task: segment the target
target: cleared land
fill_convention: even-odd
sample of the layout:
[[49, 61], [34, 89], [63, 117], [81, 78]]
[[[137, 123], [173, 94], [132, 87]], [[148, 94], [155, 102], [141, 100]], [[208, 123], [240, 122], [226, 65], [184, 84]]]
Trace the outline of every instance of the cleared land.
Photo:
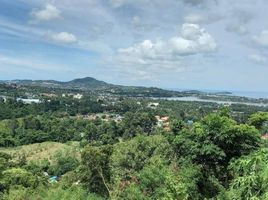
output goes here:
[[24, 155], [26, 158], [27, 162], [34, 161], [40, 161], [46, 159], [53, 161], [53, 158], [58, 152], [63, 151], [61, 152], [66, 152], [70, 151], [71, 152], [75, 152], [79, 157], [79, 143], [77, 142], [69, 142], [66, 144], [55, 142], [45, 142], [43, 143], [39, 143], [27, 145], [25, 145], [13, 148], [0, 148], [0, 152], [4, 152], [10, 154], [14, 159], [18, 159], [20, 157]]

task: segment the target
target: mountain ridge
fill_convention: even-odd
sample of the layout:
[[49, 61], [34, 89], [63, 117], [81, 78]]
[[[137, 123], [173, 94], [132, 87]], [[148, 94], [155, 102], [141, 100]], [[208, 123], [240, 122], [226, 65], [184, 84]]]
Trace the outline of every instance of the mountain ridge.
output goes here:
[[76, 89], [86, 91], [92, 91], [108, 93], [119, 95], [143, 97], [144, 96], [161, 97], [176, 96], [180, 96], [181, 93], [177, 91], [168, 90], [155, 87], [133, 86], [126, 86], [107, 83], [108, 82], [98, 80], [92, 77], [85, 77], [83, 78], [78, 78], [68, 81], [45, 80], [34, 80], [26, 79], [22, 80], [18, 79], [6, 81], [2, 81], [2, 83], [10, 84], [14, 84], [22, 86], [30, 86], [50, 88], [65, 89]]
[[[130, 86], [118, 85], [105, 82], [92, 77], [85, 77], [83, 78], [76, 78], [72, 80], [67, 81], [47, 80], [38, 80], [24, 79], [4, 80], [0, 80], [0, 83], [9, 84], [14, 84], [22, 86], [28, 86], [39, 87], [61, 89], [71, 89], [86, 91], [99, 92], [109, 94], [107, 93], [118, 95], [130, 96], [143, 97], [172, 97], [195, 96], [211, 94], [209, 93], [196, 90], [189, 90], [179, 91], [172, 89], [164, 89], [155, 87], [135, 86]], [[210, 93], [212, 94], [217, 94], [219, 93]]]
[[22, 79], [17, 79], [5, 81], [3, 81], [1, 82], [12, 84], [22, 85], [31, 86], [42, 86], [49, 87], [47, 86], [56, 87], [69, 87], [78, 88], [87, 87], [91, 89], [97, 88], [101, 86], [101, 87], [110, 85], [114, 85], [113, 84], [109, 84], [103, 81], [100, 81], [92, 77], [87, 77], [83, 78], [77, 78], [69, 81], [65, 81], [49, 80], [42, 80]]

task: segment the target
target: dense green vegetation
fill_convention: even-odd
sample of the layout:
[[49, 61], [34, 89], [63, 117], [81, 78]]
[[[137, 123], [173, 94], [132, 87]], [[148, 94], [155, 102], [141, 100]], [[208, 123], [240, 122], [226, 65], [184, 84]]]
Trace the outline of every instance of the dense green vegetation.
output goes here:
[[[6, 83], [11, 83], [20, 86], [25, 86], [35, 88], [39, 88], [42, 90], [46, 90], [46, 88], [52, 89], [58, 91], [62, 89], [64, 90], [68, 89], [69, 90], [77, 90], [89, 92], [94, 92], [110, 94], [123, 96], [140, 97], [163, 97], [178, 96], [182, 96], [189, 93], [176, 92], [153, 87], [149, 88], [145, 87], [127, 86], [117, 85], [110, 84], [102, 81], [97, 80], [91, 77], [87, 77], [85, 78], [75, 79], [67, 82], [63, 82], [51, 80], [21, 80], [9, 81]], [[193, 94], [190, 91], [189, 94]]]
[[[86, 77], [84, 78], [80, 78], [65, 82], [63, 82], [52, 80], [22, 80], [4, 81], [0, 82], [0, 93], [6, 89], [7, 85], [3, 84], [4, 83], [9, 84], [8, 89], [8, 94], [18, 94], [17, 87], [21, 89], [26, 88], [26, 92], [30, 89], [35, 91], [50, 92], [53, 90], [55, 92], [62, 92], [67, 90], [74, 92], [82, 91], [86, 93], [95, 94], [100, 94], [121, 96], [128, 97], [183, 97], [192, 96], [197, 97], [201, 99], [216, 100], [225, 101], [244, 102], [253, 103], [261, 103], [268, 104], [268, 99], [262, 99], [264, 98], [257, 99], [246, 97], [233, 96], [231, 92], [205, 92], [194, 90], [177, 91], [161, 89], [162, 88], [150, 87], [126, 86], [110, 84], [103, 81], [97, 80], [91, 77]], [[10, 88], [9, 86], [13, 86]]]
[[[151, 199], [179, 200], [204, 199], [232, 200], [257, 199], [264, 200], [268, 198], [268, 189], [267, 185], [268, 173], [268, 144], [261, 136], [266, 134], [268, 130], [268, 113], [265, 107], [259, 107], [240, 105], [232, 105], [228, 107], [221, 107], [215, 103], [183, 102], [160, 100], [154, 100], [146, 98], [131, 98], [83, 93], [83, 97], [78, 99], [68, 96], [62, 96], [63, 93], [70, 93], [75, 91], [49, 89], [50, 97], [44, 96], [39, 104], [26, 104], [21, 101], [17, 101], [16, 97], [22, 97], [27, 88], [16, 88], [2, 87], [2, 94], [7, 94], [10, 89], [9, 97], [0, 101], [0, 199], [8, 200], [17, 199], [25, 200], [92, 199], [138, 199], [142, 200]], [[31, 86], [28, 90], [34, 95], [40, 94], [41, 88]]]

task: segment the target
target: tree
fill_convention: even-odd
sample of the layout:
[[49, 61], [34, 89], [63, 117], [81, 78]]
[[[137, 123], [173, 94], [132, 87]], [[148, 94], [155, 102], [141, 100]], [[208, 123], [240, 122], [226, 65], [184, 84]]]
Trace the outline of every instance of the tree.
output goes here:
[[29, 172], [24, 169], [20, 168], [11, 168], [4, 171], [3, 170], [2, 177], [3, 177], [2, 180], [6, 187], [7, 188], [11, 187], [12, 186], [17, 186], [19, 185], [25, 187], [29, 187], [34, 188], [38, 186], [38, 183], [36, 177], [35, 177]]
[[181, 120], [173, 120], [171, 124], [171, 130], [173, 134], [177, 135], [185, 126], [184, 122]]
[[81, 180], [84, 185], [87, 189], [88, 191], [99, 194], [100, 195], [106, 197], [110, 197], [111, 194], [109, 185], [111, 173], [110, 175], [109, 160], [109, 158], [112, 152], [112, 150], [111, 146], [96, 147], [88, 146], [84, 148], [84, 149], [81, 156], [82, 160], [81, 175]]
[[93, 122], [90, 122], [86, 127], [86, 131], [87, 131], [86, 135], [86, 139], [90, 142], [97, 141], [99, 137], [99, 135], [97, 127]]
[[172, 156], [170, 147], [164, 136], [159, 135], [149, 136], [140, 135], [128, 141], [122, 142], [115, 145], [110, 161], [111, 175], [111, 185], [113, 185], [112, 196], [115, 199], [198, 199], [199, 195], [197, 192], [198, 190], [196, 182], [200, 179], [201, 174], [199, 168], [188, 163], [188, 165], [182, 166], [177, 166], [175, 162], [172, 161]]
[[229, 167], [230, 170], [234, 178], [231, 183], [229, 188], [226, 193], [220, 194], [227, 199], [241, 200], [246, 199], [262, 199], [264, 200], [268, 198], [268, 149], [264, 148], [247, 156], [244, 156], [238, 159], [233, 161]]
[[259, 130], [263, 132], [268, 131], [268, 112], [257, 112], [250, 116], [249, 120], [248, 121], [249, 124], [254, 126]]
[[75, 152], [68, 151], [64, 152], [63, 151], [59, 151], [54, 157], [55, 162], [54, 163], [54, 164], [49, 167], [48, 171], [50, 174], [59, 176], [63, 175], [68, 172], [74, 170], [78, 167], [79, 163], [78, 158], [77, 160]]
[[150, 135], [153, 131], [157, 121], [156, 120], [155, 116], [151, 113], [137, 112], [135, 113], [131, 112], [127, 112], [123, 121], [123, 128], [124, 132], [123, 136], [126, 138], [131, 138], [137, 135], [137, 134], [144, 133], [147, 135]]
[[229, 163], [232, 159], [239, 158], [240, 156], [247, 155], [260, 147], [260, 134], [255, 128], [255, 127], [243, 124], [238, 125], [234, 120], [227, 116], [216, 113], [208, 115], [199, 122], [194, 124], [193, 129], [184, 129], [180, 134], [176, 136], [173, 142], [178, 158], [183, 159], [189, 159], [193, 162], [201, 166], [203, 176], [203, 180], [199, 183], [203, 186], [199, 188], [207, 189], [211, 189], [200, 191], [205, 197], [210, 198], [218, 194], [223, 187], [227, 187], [230, 178], [227, 170]]
[[160, 157], [169, 161], [168, 157], [171, 156], [169, 147], [168, 143], [164, 137], [160, 135], [148, 136], [140, 135], [130, 140], [115, 144], [113, 152], [110, 159], [111, 177], [111, 183], [113, 186], [113, 195], [116, 197], [121, 195], [124, 189], [124, 193], [132, 188], [127, 188], [134, 184], [132, 189], [136, 192], [140, 192], [134, 185], [138, 183], [138, 179], [137, 174], [141, 172], [148, 163], [153, 163], [152, 158]]
[[168, 165], [168, 161], [160, 157], [156, 156], [138, 173], [137, 184], [142, 192], [150, 199], [197, 199], [201, 196], [198, 194], [198, 190], [196, 182], [200, 179], [200, 175], [199, 170], [189, 164], [186, 169], [185, 166]]
[[105, 122], [101, 124], [98, 128], [98, 132], [100, 133], [100, 140], [102, 143], [103, 144], [113, 144], [117, 142], [119, 137], [121, 136], [121, 131], [120, 131], [118, 126], [117, 125], [114, 121], [110, 121], [112, 122]]
[[18, 143], [18, 141], [13, 137], [9, 134], [5, 133], [1, 133], [0, 131], [0, 147], [13, 147], [17, 145]]

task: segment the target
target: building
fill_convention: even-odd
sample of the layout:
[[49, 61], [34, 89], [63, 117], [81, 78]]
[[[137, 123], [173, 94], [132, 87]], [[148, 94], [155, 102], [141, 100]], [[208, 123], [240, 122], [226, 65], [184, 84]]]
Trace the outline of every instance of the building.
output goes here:
[[149, 104], [148, 102], [148, 107], [154, 109], [158, 107], [159, 105], [159, 103], [150, 102]]
[[53, 176], [49, 178], [49, 182], [52, 183], [57, 183], [59, 179], [59, 177], [57, 176]]
[[58, 95], [51, 93], [42, 93], [41, 96], [46, 97], [51, 97], [49, 98], [55, 97], [59, 96]]
[[41, 100], [39, 99], [28, 99], [18, 98], [15, 100], [20, 101], [21, 101], [25, 104], [30, 104], [37, 103], [35, 104], [41, 103]]
[[265, 140], [267, 140], [268, 138], [268, 133], [264, 133], [266, 134], [262, 134], [261, 138]]
[[6, 102], [7, 98], [6, 96], [0, 96], [0, 100], [4, 100], [2, 101]]
[[189, 125], [193, 125], [194, 121], [192, 120], [188, 120], [187, 123]]
[[118, 123], [122, 121], [123, 119], [123, 117], [121, 115], [117, 114], [114, 116], [114, 121]]
[[80, 99], [84, 96], [81, 94], [76, 94], [72, 97], [75, 99]]
[[163, 130], [170, 131], [170, 126], [169, 117], [167, 116], [162, 116], [164, 117], [159, 116], [155, 116], [155, 117], [157, 120], [157, 125], [158, 127], [162, 127], [165, 129]]

